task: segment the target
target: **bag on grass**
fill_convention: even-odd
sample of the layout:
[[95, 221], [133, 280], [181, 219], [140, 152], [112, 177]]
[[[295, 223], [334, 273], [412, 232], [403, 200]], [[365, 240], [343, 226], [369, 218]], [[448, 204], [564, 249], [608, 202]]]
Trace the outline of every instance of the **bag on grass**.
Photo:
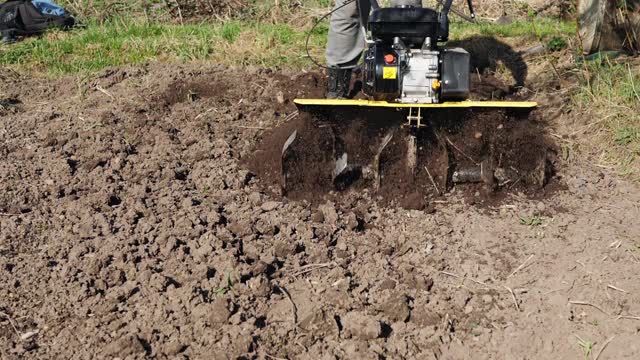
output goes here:
[[71, 28], [75, 23], [75, 18], [63, 8], [49, 0], [10, 0], [0, 5], [0, 31], [4, 42], [13, 42], [17, 36], [25, 36], [39, 34], [51, 28]]

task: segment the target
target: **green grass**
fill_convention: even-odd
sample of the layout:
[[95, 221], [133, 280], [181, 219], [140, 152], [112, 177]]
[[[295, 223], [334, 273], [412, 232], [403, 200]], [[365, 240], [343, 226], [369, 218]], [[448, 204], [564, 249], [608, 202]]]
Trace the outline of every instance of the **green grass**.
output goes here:
[[521, 225], [525, 225], [531, 227], [540, 226], [544, 223], [541, 217], [537, 215], [535, 215], [531, 217], [521, 217], [519, 221]]
[[[304, 46], [309, 27], [302, 28], [286, 23], [235, 20], [180, 24], [152, 21], [142, 18], [115, 18], [102, 21], [92, 20], [84, 27], [68, 32], [51, 32], [40, 37], [28, 39], [13, 45], [0, 45], [0, 65], [22, 70], [39, 72], [54, 76], [78, 73], [91, 73], [107, 67], [141, 63], [154, 60], [173, 62], [207, 62], [231, 65], [258, 65], [273, 68], [308, 68], [313, 65], [306, 57]], [[490, 36], [523, 38], [523, 40], [546, 38], [565, 35], [575, 30], [572, 25], [545, 19], [535, 19], [525, 22], [517, 22], [503, 26], [487, 23], [471, 24], [460, 22], [453, 22], [451, 32], [458, 38], [480, 34]], [[310, 44], [313, 56], [322, 62], [328, 25], [324, 22], [312, 32]]]
[[[232, 21], [224, 22], [180, 25], [154, 23], [137, 20], [111, 20], [100, 24], [91, 22], [85, 29], [77, 29], [70, 32], [51, 32], [39, 38], [27, 39], [17, 44], [0, 46], [0, 65], [55, 75], [97, 71], [106, 67], [140, 63], [153, 60], [186, 62], [201, 61], [231, 65], [247, 65], [254, 64], [272, 67], [301, 67], [309, 64], [302, 54], [305, 37], [303, 32], [294, 30], [290, 25]], [[317, 49], [323, 47], [326, 41], [320, 32], [313, 33], [311, 44]]]
[[509, 24], [501, 25], [486, 21], [478, 21], [474, 23], [458, 20], [454, 22], [451, 31], [454, 39], [464, 38], [476, 34], [506, 38], [521, 38], [524, 40], [546, 40], [554, 37], [573, 36], [576, 32], [576, 24], [573, 22], [561, 21], [556, 19], [546, 18], [534, 17], [527, 20], [517, 20]]
[[579, 346], [583, 353], [584, 359], [587, 360], [589, 359], [592, 353], [594, 344], [592, 341], [586, 340], [583, 339], [576, 335], [575, 335], [578, 340], [577, 341], [577, 345]]
[[626, 62], [615, 63], [608, 60], [586, 62], [582, 65], [580, 87], [573, 99], [574, 104], [578, 110], [586, 115], [591, 119], [587, 126], [591, 126], [585, 138], [590, 140], [586, 145], [589, 150], [595, 154], [600, 165], [612, 168], [618, 171], [620, 175], [627, 176], [640, 181], [640, 165], [638, 158], [640, 150], [640, 65]]

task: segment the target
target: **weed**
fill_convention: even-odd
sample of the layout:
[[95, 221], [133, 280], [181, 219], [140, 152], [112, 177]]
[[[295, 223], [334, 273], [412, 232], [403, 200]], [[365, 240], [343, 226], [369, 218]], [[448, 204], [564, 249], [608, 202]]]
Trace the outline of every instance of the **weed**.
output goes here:
[[562, 144], [562, 157], [563, 161], [567, 161], [570, 159], [571, 153], [571, 146], [566, 144]]
[[575, 335], [578, 340], [577, 345], [582, 349], [585, 360], [588, 360], [591, 355], [593, 348], [594, 343], [590, 341], [586, 340], [583, 339], [576, 335]]
[[567, 42], [563, 37], [555, 36], [548, 42], [547, 47], [550, 51], [559, 51], [565, 49], [567, 46]]
[[537, 215], [535, 215], [531, 217], [521, 217], [520, 220], [520, 224], [532, 227], [539, 226], [543, 224], [542, 218]]
[[235, 42], [235, 41], [239, 35], [241, 33], [242, 29], [239, 23], [235, 22], [228, 22], [222, 25], [221, 34], [222, 38], [226, 40], [231, 43]]
[[232, 287], [231, 274], [229, 273], [227, 273], [226, 281], [226, 285], [213, 291], [214, 294], [219, 295], [224, 295], [231, 291], [232, 291]]

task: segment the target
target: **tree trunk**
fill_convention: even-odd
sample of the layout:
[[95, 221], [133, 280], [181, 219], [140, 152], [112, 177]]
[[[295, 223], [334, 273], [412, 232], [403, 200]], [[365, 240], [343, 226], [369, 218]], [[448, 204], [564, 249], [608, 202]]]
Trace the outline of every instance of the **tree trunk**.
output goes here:
[[600, 51], [623, 50], [635, 52], [640, 51], [640, 0], [628, 0], [624, 1], [616, 0], [578, 0], [578, 31], [585, 55]]

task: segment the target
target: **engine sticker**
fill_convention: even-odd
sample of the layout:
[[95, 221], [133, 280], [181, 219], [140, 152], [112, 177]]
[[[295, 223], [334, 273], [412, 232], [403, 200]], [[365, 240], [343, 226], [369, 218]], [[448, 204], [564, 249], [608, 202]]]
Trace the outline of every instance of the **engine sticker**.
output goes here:
[[397, 79], [397, 69], [394, 65], [394, 67], [383, 67], [383, 79]]

